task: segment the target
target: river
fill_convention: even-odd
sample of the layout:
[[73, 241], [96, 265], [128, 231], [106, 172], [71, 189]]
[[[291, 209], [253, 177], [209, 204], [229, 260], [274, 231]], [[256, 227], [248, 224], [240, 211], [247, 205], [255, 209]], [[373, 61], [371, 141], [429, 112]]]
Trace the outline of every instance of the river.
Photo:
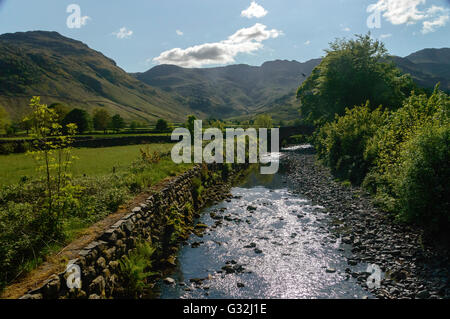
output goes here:
[[[238, 298], [284, 298], [288, 299], [305, 298], [372, 298], [371, 294], [360, 286], [356, 279], [348, 274], [349, 267], [353, 272], [365, 271], [368, 264], [361, 263], [356, 266], [348, 266], [347, 257], [351, 256], [350, 246], [342, 243], [339, 235], [331, 233], [328, 226], [333, 220], [324, 207], [318, 206], [299, 193], [286, 177], [283, 159], [286, 153], [275, 154], [280, 158], [280, 171], [274, 175], [260, 175], [258, 170], [253, 171], [242, 183], [231, 190], [233, 197], [203, 210], [199, 223], [209, 226], [201, 238], [192, 234], [187, 244], [180, 249], [176, 271], [171, 276], [177, 283], [165, 284], [162, 280], [157, 286], [160, 298], [166, 299], [219, 298], [233, 299]], [[295, 152], [304, 148], [298, 147], [286, 151]], [[302, 156], [293, 153], [289, 156]]]

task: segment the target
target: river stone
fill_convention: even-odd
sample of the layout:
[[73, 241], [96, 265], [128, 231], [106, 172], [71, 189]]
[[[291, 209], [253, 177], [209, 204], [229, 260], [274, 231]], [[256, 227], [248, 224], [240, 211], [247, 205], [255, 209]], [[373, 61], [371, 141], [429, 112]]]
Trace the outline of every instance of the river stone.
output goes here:
[[107, 268], [106, 267], [106, 262], [105, 258], [101, 257], [97, 260], [97, 264], [100, 268], [101, 269]]
[[105, 285], [105, 281], [104, 277], [100, 276], [97, 277], [97, 278], [93, 280], [91, 284], [89, 286], [89, 292], [92, 294], [96, 294], [101, 295], [104, 293]]
[[59, 276], [55, 275], [52, 275], [49, 280], [47, 284], [44, 287], [43, 292], [46, 298], [54, 299], [58, 297], [59, 292], [61, 285]]
[[326, 271], [326, 273], [335, 273], [336, 271], [336, 269], [334, 268], [327, 268]]
[[163, 282], [168, 285], [173, 285], [175, 284], [175, 280], [173, 278], [167, 277], [163, 279]]

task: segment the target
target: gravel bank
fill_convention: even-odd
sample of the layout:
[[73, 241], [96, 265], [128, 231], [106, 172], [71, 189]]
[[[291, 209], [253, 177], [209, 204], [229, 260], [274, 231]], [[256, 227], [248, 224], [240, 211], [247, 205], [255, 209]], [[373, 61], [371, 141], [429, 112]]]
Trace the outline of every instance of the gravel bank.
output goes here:
[[[448, 248], [438, 248], [426, 242], [421, 231], [413, 227], [396, 223], [393, 219], [372, 204], [370, 196], [359, 188], [344, 186], [334, 180], [328, 169], [316, 162], [314, 155], [295, 152], [289, 152], [282, 162], [282, 166], [288, 170], [288, 181], [295, 191], [305, 195], [317, 204], [325, 207], [334, 220], [330, 226], [331, 230], [339, 233], [344, 243], [352, 244], [353, 257], [349, 260], [349, 264], [364, 262], [378, 265], [384, 273], [380, 288], [368, 289], [365, 279], [360, 281], [361, 285], [372, 292], [379, 298], [413, 298], [428, 299], [450, 298], [450, 261]], [[348, 269], [350, 275], [355, 275]]]

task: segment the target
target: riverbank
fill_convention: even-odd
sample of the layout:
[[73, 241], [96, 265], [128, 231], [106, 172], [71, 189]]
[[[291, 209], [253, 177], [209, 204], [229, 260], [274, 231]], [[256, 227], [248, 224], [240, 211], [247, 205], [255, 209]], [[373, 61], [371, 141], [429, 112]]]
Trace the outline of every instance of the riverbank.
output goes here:
[[226, 165], [198, 165], [184, 173], [169, 180], [162, 189], [153, 193], [124, 216], [108, 229], [104, 231], [93, 241], [79, 251], [77, 258], [68, 263], [80, 269], [82, 284], [82, 289], [69, 289], [65, 284], [70, 276], [68, 270], [51, 276], [43, 285], [27, 294], [24, 298], [29, 299], [88, 298], [92, 299], [105, 298], [133, 298], [129, 293], [129, 282], [124, 281], [123, 274], [123, 269], [120, 265], [126, 255], [134, 251], [140, 242], [145, 241], [155, 248], [155, 253], [152, 257], [153, 271], [157, 273], [163, 273], [175, 263], [177, 250], [180, 242], [186, 239], [191, 232], [196, 233], [201, 231], [201, 226], [195, 226], [195, 219], [199, 217], [198, 211], [209, 203], [226, 198], [231, 185], [241, 174], [245, 174], [246, 165], [237, 165], [233, 168]]
[[287, 165], [287, 180], [295, 190], [311, 199], [314, 203], [324, 206], [328, 213], [334, 220], [330, 227], [340, 235], [343, 243], [354, 245], [352, 251], [353, 256], [348, 258], [348, 264], [353, 265], [361, 263], [377, 264], [385, 274], [379, 289], [368, 289], [366, 284], [368, 273], [355, 273], [347, 269], [349, 275], [357, 278], [361, 285], [369, 290], [379, 298], [450, 298], [450, 268], [449, 253], [445, 247], [440, 248], [424, 239], [424, 234], [420, 229], [407, 225], [396, 223], [392, 217], [375, 207], [369, 194], [358, 188], [346, 186], [334, 180], [328, 169], [317, 162], [314, 155], [289, 152], [283, 160], [283, 165]]

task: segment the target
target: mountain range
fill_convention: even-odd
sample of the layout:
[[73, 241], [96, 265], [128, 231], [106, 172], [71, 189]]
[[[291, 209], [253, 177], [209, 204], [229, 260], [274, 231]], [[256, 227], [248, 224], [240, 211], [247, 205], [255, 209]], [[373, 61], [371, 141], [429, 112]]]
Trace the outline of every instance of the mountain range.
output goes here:
[[[121, 114], [125, 119], [153, 122], [160, 117], [172, 121], [184, 121], [187, 115], [194, 114], [201, 118], [250, 118], [259, 113], [269, 113], [276, 119], [292, 119], [298, 116], [298, 102], [295, 98], [295, 91], [322, 59], [315, 59], [303, 62], [280, 60], [266, 62], [260, 66], [252, 66], [241, 64], [222, 67], [189, 69], [171, 65], [158, 65], [143, 73], [128, 73], [118, 67], [113, 60], [90, 48], [81, 42], [65, 37], [55, 32], [34, 31], [0, 35], [0, 104], [16, 119], [26, 114], [28, 102], [31, 96], [40, 95], [45, 103], [62, 103], [72, 107], [78, 107], [90, 111], [97, 107], [105, 108], [112, 114]], [[403, 58], [392, 56], [393, 60], [401, 70], [412, 75], [417, 84], [424, 87], [432, 87], [439, 81], [443, 90], [450, 90], [450, 48], [441, 49], [424, 49]]]

